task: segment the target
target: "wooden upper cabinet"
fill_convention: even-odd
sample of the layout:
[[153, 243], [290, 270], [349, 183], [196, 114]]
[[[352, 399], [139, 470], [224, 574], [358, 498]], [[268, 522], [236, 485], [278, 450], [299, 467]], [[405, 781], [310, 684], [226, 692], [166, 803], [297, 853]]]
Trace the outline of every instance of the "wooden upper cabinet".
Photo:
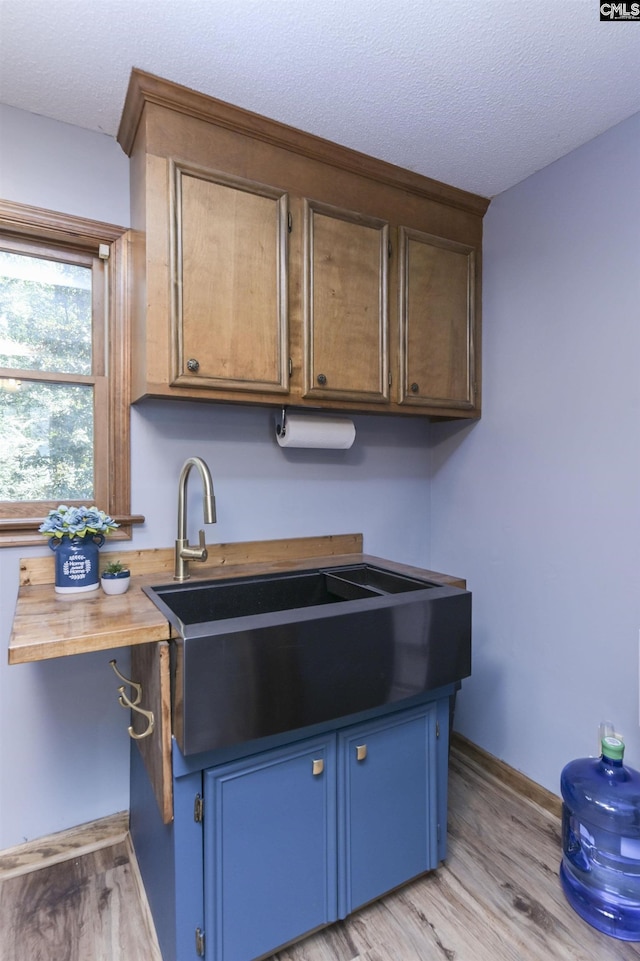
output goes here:
[[399, 231], [400, 280], [400, 382], [399, 403], [432, 408], [474, 408], [476, 394], [475, 371], [475, 328], [476, 253], [474, 248], [425, 233], [401, 227]]
[[246, 391], [288, 391], [287, 284], [287, 196], [285, 192], [224, 174], [172, 162], [172, 329], [175, 348], [172, 384]]
[[346, 401], [388, 402], [388, 223], [307, 199], [305, 204], [305, 278], [304, 283], [305, 397], [342, 399]]
[[480, 286], [482, 223], [488, 200], [365, 155], [138, 70], [133, 69], [117, 139], [131, 160], [131, 219], [128, 303], [131, 321], [131, 395], [134, 402], [147, 396], [443, 417], [477, 417], [480, 413]]

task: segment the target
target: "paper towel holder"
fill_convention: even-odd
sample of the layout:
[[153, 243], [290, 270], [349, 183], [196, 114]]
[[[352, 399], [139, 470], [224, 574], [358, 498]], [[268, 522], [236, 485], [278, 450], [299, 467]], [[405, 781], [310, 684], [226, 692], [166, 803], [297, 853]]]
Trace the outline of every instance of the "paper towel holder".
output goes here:
[[286, 434], [286, 409], [283, 405], [281, 413], [281, 423], [276, 422], [276, 432], [277, 436], [285, 438]]
[[[283, 406], [281, 410], [280, 421], [276, 415], [275, 433], [277, 442], [280, 447], [334, 450], [348, 450], [353, 444], [356, 432], [353, 422], [350, 418], [342, 416], [322, 416], [326, 411], [314, 409], [310, 414], [308, 410], [291, 413], [288, 419], [287, 408]], [[321, 416], [315, 416], [319, 412]]]
[[287, 420], [287, 408], [283, 405], [281, 412], [281, 418], [279, 424], [276, 420], [276, 436], [282, 439], [286, 438]]

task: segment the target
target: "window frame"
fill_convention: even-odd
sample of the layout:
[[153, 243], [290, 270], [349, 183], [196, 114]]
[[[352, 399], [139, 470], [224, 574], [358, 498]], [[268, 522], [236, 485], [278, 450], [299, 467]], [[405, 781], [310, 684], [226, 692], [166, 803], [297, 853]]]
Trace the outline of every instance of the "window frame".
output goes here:
[[[131, 515], [130, 440], [129, 316], [127, 296], [130, 234], [126, 228], [48, 210], [0, 200], [0, 247], [18, 252], [33, 253], [46, 258], [74, 261], [79, 258], [92, 267], [93, 278], [106, 278], [106, 290], [93, 283], [93, 342], [96, 355], [91, 376], [44, 373], [0, 367], [1, 375], [23, 380], [69, 383], [91, 383], [94, 387], [94, 440], [95, 504], [116, 519], [121, 526], [110, 538], [129, 541], [133, 524], [143, 522], [144, 517]], [[58, 506], [59, 501], [13, 502], [0, 500], [0, 547], [27, 546], [44, 543], [38, 528], [50, 509]], [[70, 505], [83, 503], [69, 500]]]

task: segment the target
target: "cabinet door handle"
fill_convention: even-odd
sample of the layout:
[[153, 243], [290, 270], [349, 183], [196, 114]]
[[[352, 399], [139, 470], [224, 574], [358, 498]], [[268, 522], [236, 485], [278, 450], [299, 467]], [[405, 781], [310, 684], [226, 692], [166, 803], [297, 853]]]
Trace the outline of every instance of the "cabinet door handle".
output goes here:
[[320, 373], [317, 377], [317, 383], [321, 386], [322, 386], [326, 385], [327, 381], [327, 377], [324, 373]]
[[324, 759], [313, 759], [312, 764], [312, 772], [314, 776], [318, 776], [322, 774], [324, 770]]
[[365, 760], [367, 756], [367, 744], [362, 744], [360, 745], [356, 745], [356, 757], [357, 761], [361, 762]]

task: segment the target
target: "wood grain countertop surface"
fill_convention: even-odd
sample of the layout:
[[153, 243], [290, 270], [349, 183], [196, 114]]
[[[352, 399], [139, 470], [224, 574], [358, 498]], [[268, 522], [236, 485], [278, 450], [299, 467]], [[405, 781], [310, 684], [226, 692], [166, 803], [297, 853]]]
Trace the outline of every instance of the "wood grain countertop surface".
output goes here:
[[[18, 664], [58, 657], [167, 640], [170, 636], [169, 623], [143, 591], [141, 587], [173, 583], [174, 548], [135, 551], [102, 552], [101, 565], [115, 557], [127, 563], [132, 572], [130, 589], [123, 595], [106, 595], [100, 590], [76, 594], [57, 594], [54, 589], [54, 566], [52, 557], [27, 558], [20, 561], [20, 584], [9, 647], [9, 664]], [[219, 578], [364, 563], [382, 565], [391, 570], [424, 578], [446, 585], [465, 588], [465, 581], [460, 578], [382, 559], [363, 553], [362, 534], [345, 534], [314, 537], [208, 545], [208, 560], [204, 563], [192, 562], [190, 583]]]

